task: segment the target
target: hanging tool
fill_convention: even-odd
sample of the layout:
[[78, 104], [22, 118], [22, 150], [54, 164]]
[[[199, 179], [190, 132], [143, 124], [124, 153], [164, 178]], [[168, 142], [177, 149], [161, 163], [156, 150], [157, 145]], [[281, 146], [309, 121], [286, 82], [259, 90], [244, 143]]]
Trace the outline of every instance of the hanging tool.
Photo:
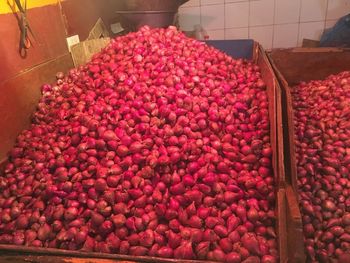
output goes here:
[[[24, 1], [24, 8], [22, 5], [20, 0], [14, 0], [15, 3], [20, 13], [19, 17], [16, 13], [16, 17], [19, 25], [20, 31], [20, 32], [19, 53], [22, 58], [25, 58], [27, 55], [27, 50], [30, 48], [31, 44], [31, 40], [30, 40], [28, 32], [31, 34], [34, 39], [35, 39], [33, 32], [29, 24], [27, 17], [27, 0]], [[8, 4], [11, 8], [14, 14], [16, 11], [15, 7], [10, 5], [8, 1]]]

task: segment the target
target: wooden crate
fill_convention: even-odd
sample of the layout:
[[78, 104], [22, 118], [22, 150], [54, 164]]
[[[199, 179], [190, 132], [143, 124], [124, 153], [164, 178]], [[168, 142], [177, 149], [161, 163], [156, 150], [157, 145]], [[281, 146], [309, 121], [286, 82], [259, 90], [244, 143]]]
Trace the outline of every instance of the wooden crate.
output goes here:
[[277, 195], [277, 205], [276, 209], [278, 217], [277, 222], [278, 242], [280, 254], [280, 263], [291, 262], [289, 258], [290, 254], [290, 250], [287, 237], [287, 208], [285, 186], [285, 179], [283, 161], [283, 141], [281, 121], [282, 115], [280, 106], [277, 102], [280, 95], [280, 90], [277, 78], [276, 77], [265, 53], [262, 47], [256, 43], [255, 45], [257, 50], [254, 59], [259, 66], [260, 67], [263, 79], [267, 86], [267, 92], [269, 103], [270, 132], [271, 144], [273, 151], [272, 161], [274, 173], [276, 179]]
[[91, 59], [94, 54], [99, 52], [108, 45], [111, 41], [109, 37], [103, 37], [105, 38], [100, 38], [87, 40], [79, 43], [71, 47], [71, 53], [75, 68], [76, 67], [80, 67], [78, 66], [84, 65], [91, 60]]
[[281, 49], [273, 50], [269, 55], [270, 60], [273, 67], [280, 82], [281, 92], [281, 98], [283, 125], [284, 156], [285, 172], [286, 175], [285, 180], [292, 185], [295, 191], [297, 188], [297, 181], [295, 152], [294, 135], [294, 129], [292, 103], [292, 98], [290, 90], [301, 81], [307, 81], [323, 79], [332, 74], [336, 74], [342, 71], [350, 70], [350, 49], [328, 48], [295, 48], [293, 49]]
[[279, 164], [285, 166], [286, 193], [287, 215], [288, 256], [292, 262], [305, 262], [306, 259], [304, 249], [302, 220], [298, 202], [297, 181], [297, 168], [295, 155], [294, 128], [291, 89], [301, 81], [308, 81], [320, 79], [324, 79], [331, 74], [336, 74], [342, 71], [350, 70], [350, 49], [328, 48], [295, 48], [293, 49], [282, 49], [274, 50], [268, 55], [274, 70], [280, 83], [280, 98], [277, 99], [278, 103], [282, 108], [282, 119], [278, 120], [283, 124], [282, 131], [282, 149], [284, 161]]
[[[278, 246], [281, 263], [288, 262], [293, 262], [288, 259], [290, 253], [288, 249], [287, 238], [287, 203], [283, 164], [283, 142], [280, 141], [282, 137], [281, 121], [282, 115], [280, 106], [277, 102], [277, 98], [281, 96], [278, 82], [275, 76], [271, 65], [263, 49], [258, 43], [251, 40], [237, 40], [235, 41], [208, 41], [208, 44], [213, 46], [225, 52], [235, 58], [243, 58], [251, 60], [258, 64], [261, 70], [262, 77], [267, 86], [267, 92], [269, 103], [270, 130], [271, 144], [273, 151], [272, 165], [274, 174], [276, 179], [276, 213], [277, 217], [276, 230], [278, 237]], [[104, 260], [127, 261], [162, 262], [204, 262], [208, 263], [210, 261], [188, 260], [166, 259], [151, 257], [139, 257], [123, 255], [96, 253], [90, 253], [78, 251], [69, 251], [58, 249], [38, 248], [34, 248], [22, 246], [4, 245], [0, 245], [0, 262], [3, 262], [1, 256], [7, 257], [14, 256], [14, 260], [18, 259], [18, 254], [25, 255], [23, 258], [27, 257], [34, 262], [39, 262], [42, 260], [55, 262], [58, 256], [64, 262], [77, 262], [81, 263], [92, 262], [107, 262]], [[72, 261], [72, 258], [79, 258], [83, 261]]]
[[288, 262], [305, 262], [306, 258], [304, 248], [303, 234], [302, 219], [296, 194], [291, 185], [286, 185], [286, 220], [287, 238], [286, 242], [288, 245]]

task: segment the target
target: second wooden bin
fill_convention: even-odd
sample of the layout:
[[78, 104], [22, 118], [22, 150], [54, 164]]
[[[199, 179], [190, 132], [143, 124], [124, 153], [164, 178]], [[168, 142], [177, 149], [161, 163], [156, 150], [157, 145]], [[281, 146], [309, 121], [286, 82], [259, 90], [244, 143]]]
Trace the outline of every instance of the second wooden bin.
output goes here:
[[280, 121], [283, 126], [283, 140], [280, 140], [282, 144], [284, 160], [281, 165], [284, 165], [286, 185], [287, 213], [287, 219], [288, 247], [291, 262], [305, 262], [304, 246], [303, 241], [303, 230], [301, 216], [298, 203], [297, 168], [295, 154], [294, 131], [293, 113], [292, 102], [291, 89], [301, 81], [322, 80], [332, 74], [336, 74], [350, 69], [350, 50], [335, 48], [296, 48], [292, 49], [278, 49], [271, 52], [268, 56], [280, 83], [281, 98], [277, 98], [277, 104], [281, 105], [282, 111], [282, 115]]

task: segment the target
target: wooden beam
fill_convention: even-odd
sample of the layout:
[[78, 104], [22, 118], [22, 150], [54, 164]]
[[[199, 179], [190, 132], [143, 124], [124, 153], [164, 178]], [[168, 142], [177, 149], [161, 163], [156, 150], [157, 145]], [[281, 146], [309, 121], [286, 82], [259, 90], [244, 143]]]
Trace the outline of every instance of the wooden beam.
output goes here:
[[38, 255], [17, 255], [10, 254], [6, 255], [0, 255], [0, 262], [3, 263], [41, 263], [45, 262], [54, 263], [117, 263], [115, 262], [122, 263], [134, 263], [134, 261], [128, 261], [120, 260], [108, 259], [86, 258], [63, 257], [56, 256]]

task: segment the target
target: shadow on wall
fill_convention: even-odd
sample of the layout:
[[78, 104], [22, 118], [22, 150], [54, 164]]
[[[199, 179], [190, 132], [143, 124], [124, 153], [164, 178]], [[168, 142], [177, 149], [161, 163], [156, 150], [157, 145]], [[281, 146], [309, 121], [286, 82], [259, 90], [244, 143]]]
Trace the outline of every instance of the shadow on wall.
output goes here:
[[[189, 14], [187, 14], [179, 13], [179, 19], [180, 27], [182, 30], [189, 31], [194, 30], [194, 26], [196, 25], [200, 25], [201, 24], [201, 20], [200, 16]], [[191, 25], [192, 27], [188, 26]]]
[[[329, 1], [328, 5], [327, 16], [326, 20], [337, 20], [341, 17], [346, 16], [344, 15], [350, 14], [350, 1], [342, 0], [344, 1]], [[335, 5], [333, 4], [337, 3], [337, 5]]]
[[[0, 72], [0, 84], [5, 80], [7, 75], [6, 72], [11, 72], [11, 68], [13, 68], [13, 65], [11, 65], [15, 62], [9, 58], [11, 57], [5, 55], [5, 53], [7, 53], [8, 44], [3, 41], [0, 38], [0, 50], [3, 52], [0, 52], [1, 67]], [[0, 26], [0, 34], [3, 35], [4, 30]], [[0, 20], [1, 22], [1, 18]]]

